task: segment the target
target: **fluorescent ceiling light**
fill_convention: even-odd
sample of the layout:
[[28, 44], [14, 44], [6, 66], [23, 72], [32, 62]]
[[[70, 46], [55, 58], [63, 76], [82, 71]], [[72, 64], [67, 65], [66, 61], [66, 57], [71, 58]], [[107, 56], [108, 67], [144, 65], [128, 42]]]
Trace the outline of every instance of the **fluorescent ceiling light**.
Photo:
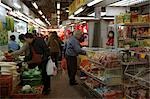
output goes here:
[[31, 4], [34, 6], [37, 10], [38, 8], [38, 7], [35, 1], [34, 3]]
[[79, 17], [69, 16], [69, 19], [80, 20], [99, 20], [99, 18], [91, 17]]
[[45, 18], [44, 14], [43, 16], [42, 14], [42, 18]]
[[41, 25], [42, 26], [46, 26], [43, 21], [42, 22], [39, 18], [35, 18], [35, 21], [36, 23]]
[[104, 0], [93, 0], [87, 4], [88, 7], [89, 5], [89, 7], [94, 5]]
[[41, 10], [38, 11], [38, 12], [41, 16], [43, 14]]
[[92, 13], [87, 16], [91, 16], [95, 17], [95, 12]]
[[58, 14], [57, 18], [60, 19], [60, 16]]
[[106, 14], [106, 12], [101, 12], [101, 16], [105, 16]]
[[101, 18], [106, 20], [109, 19], [116, 19], [113, 17], [103, 17]]
[[110, 6], [129, 6], [141, 3], [149, 0], [123, 0], [109, 5]]
[[60, 14], [60, 10], [57, 10], [57, 14], [59, 15]]
[[57, 2], [57, 9], [60, 9], [60, 2]]
[[70, 10], [66, 10], [67, 14], [69, 11]]
[[57, 19], [57, 21], [60, 21], [60, 19]]
[[45, 17], [45, 21], [49, 21], [46, 19]]
[[75, 17], [74, 16], [74, 15], [70, 15], [69, 18]]
[[73, 13], [76, 15], [82, 12], [84, 9], [82, 7], [80, 8], [76, 11]]
[[21, 9], [21, 6], [17, 3], [15, 1], [14, 5], [16, 8]]
[[5, 7], [3, 8], [7, 8], [6, 9], [11, 11], [12, 9], [12, 8], [2, 3], [0, 3], [0, 6]]

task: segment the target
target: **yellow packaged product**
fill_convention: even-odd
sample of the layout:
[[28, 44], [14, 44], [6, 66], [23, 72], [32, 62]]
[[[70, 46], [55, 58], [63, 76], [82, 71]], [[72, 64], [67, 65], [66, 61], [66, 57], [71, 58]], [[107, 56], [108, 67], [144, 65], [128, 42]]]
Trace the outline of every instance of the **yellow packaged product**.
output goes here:
[[123, 18], [124, 20], [124, 16], [122, 15], [118, 15], [117, 17], [116, 15], [116, 20], [117, 24], [119, 24], [124, 23]]
[[142, 15], [142, 21], [143, 23], [147, 23], [149, 20], [149, 15]]

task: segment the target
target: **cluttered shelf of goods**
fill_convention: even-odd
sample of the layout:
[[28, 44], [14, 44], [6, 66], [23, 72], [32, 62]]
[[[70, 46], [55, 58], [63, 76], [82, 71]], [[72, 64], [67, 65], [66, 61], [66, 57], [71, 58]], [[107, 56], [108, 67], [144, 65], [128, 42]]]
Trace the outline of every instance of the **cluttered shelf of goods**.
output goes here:
[[95, 48], [88, 48], [86, 49], [87, 55], [85, 56], [81, 55], [80, 58], [81, 59], [80, 66], [80, 78], [83, 86], [88, 90], [90, 94], [94, 95], [96, 97], [104, 99], [149, 99], [150, 97], [149, 92], [150, 94], [150, 78], [149, 80], [150, 74], [150, 65], [149, 61], [150, 57], [147, 53], [150, 53], [150, 49], [146, 48], [146, 52], [142, 51], [137, 48], [127, 49], [100, 49], [95, 50]]
[[127, 13], [121, 14], [115, 17], [115, 22], [116, 20], [115, 25], [116, 31], [118, 35], [118, 39], [119, 47], [124, 47], [126, 45], [130, 45], [131, 47], [135, 47], [139, 46], [143, 47], [144, 46], [150, 46], [150, 15], [148, 14], [142, 15], [136, 12], [130, 12], [132, 13]]
[[26, 64], [22, 63], [21, 62], [21, 61], [23, 57], [21, 56], [18, 58], [13, 58], [9, 53], [0, 51], [0, 98], [9, 98], [13, 99], [30, 98], [36, 99], [41, 97], [42, 96], [43, 86], [41, 82], [41, 73], [37, 67], [33, 69], [28, 69], [26, 68]]

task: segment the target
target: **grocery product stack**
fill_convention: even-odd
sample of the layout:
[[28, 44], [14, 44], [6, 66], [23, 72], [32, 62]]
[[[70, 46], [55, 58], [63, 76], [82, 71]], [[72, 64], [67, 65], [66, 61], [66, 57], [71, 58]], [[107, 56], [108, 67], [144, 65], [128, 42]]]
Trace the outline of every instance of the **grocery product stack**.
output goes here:
[[120, 57], [118, 53], [117, 52], [105, 51], [87, 51], [88, 58], [84, 60], [82, 60], [80, 64], [81, 72], [83, 73], [82, 76], [85, 76], [85, 79], [82, 80], [84, 85], [90, 88], [88, 89], [93, 91], [93, 93], [96, 93], [96, 97], [107, 99], [118, 99], [122, 97], [123, 97], [122, 91], [121, 91], [120, 87], [122, 83], [122, 67], [120, 63], [121, 63]]
[[150, 21], [150, 16], [149, 14], [143, 15], [141, 15], [136, 12], [130, 12], [132, 13], [127, 13], [116, 16], [116, 21], [117, 27], [116, 27], [118, 34], [118, 39], [119, 47], [125, 47], [125, 45], [129, 45], [131, 47], [137, 47], [142, 46], [142, 47], [146, 46], [150, 46], [150, 23], [149, 25]]

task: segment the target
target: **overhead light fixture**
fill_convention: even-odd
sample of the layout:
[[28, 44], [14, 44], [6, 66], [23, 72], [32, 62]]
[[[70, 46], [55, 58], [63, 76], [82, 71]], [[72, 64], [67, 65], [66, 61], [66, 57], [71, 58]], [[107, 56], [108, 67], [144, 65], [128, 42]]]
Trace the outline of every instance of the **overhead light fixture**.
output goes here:
[[106, 12], [101, 12], [101, 16], [105, 16], [106, 14]]
[[41, 16], [43, 14], [41, 10], [38, 11], [38, 12]]
[[76, 15], [82, 12], [84, 9], [82, 7], [80, 8], [76, 11], [73, 13]]
[[60, 19], [57, 19], [57, 21], [60, 21]]
[[66, 10], [67, 13], [69, 13], [69, 10]]
[[57, 2], [57, 9], [60, 9], [60, 2]]
[[72, 15], [71, 15], [68, 17], [69, 19], [74, 17], [73, 13]]
[[102, 19], [108, 20], [109, 19], [116, 19], [113, 17], [102, 17]]
[[43, 18], [45, 19], [45, 16], [43, 14], [42, 17]]
[[45, 17], [45, 21], [49, 21], [46, 19]]
[[57, 18], [60, 19], [60, 15], [58, 15]]
[[60, 14], [60, 10], [57, 10], [57, 14], [59, 15]]
[[104, 0], [93, 0], [87, 4], [88, 7], [89, 5], [89, 7], [94, 5]]
[[91, 17], [78, 17], [70, 16], [69, 19], [80, 20], [99, 20], [99, 18]]
[[34, 6], [37, 10], [38, 8], [38, 7], [35, 1], [34, 3], [31, 4]]
[[7, 9], [8, 10], [12, 11], [12, 8], [2, 3], [0, 3], [0, 7], [1, 6]]
[[149, 0], [123, 0], [109, 5], [110, 6], [129, 6], [141, 3]]
[[21, 9], [21, 6], [16, 2], [14, 2], [14, 6], [19, 9]]
[[92, 13], [87, 16], [89, 16], [95, 17], [95, 12]]

